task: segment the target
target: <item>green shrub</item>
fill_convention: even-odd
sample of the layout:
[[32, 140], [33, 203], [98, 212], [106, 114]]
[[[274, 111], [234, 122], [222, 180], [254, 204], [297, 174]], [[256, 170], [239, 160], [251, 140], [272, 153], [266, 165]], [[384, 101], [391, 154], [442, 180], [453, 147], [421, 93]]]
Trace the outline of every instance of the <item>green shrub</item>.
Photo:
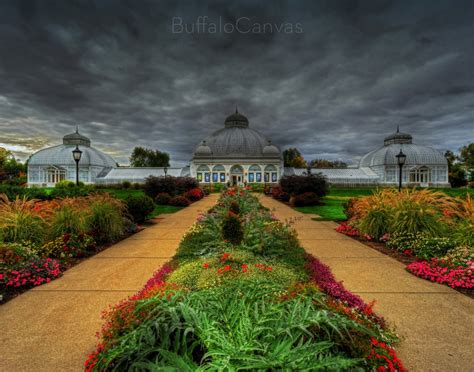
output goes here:
[[88, 230], [97, 242], [102, 243], [109, 243], [115, 241], [122, 236], [124, 229], [123, 206], [119, 201], [105, 200], [99, 201], [95, 201], [90, 207], [91, 212], [87, 219]]
[[135, 195], [137, 196], [130, 195], [126, 200], [126, 204], [128, 212], [134, 222], [138, 223], [142, 223], [146, 220], [148, 215], [154, 210], [155, 206], [153, 199], [148, 196], [144, 195]]
[[244, 234], [244, 230], [243, 229], [242, 224], [238, 216], [233, 213], [229, 213], [224, 219], [222, 223], [222, 235], [224, 240], [229, 242], [234, 245], [238, 245], [242, 242]]
[[155, 200], [156, 204], [161, 205], [168, 205], [171, 199], [171, 196], [167, 193], [160, 193], [156, 196]]
[[[76, 187], [76, 183], [72, 181], [68, 180], [63, 180], [55, 184], [55, 188], [72, 188]], [[84, 185], [84, 183], [83, 182], [79, 182], [79, 187], [83, 187]]]
[[71, 197], [69, 198], [78, 197], [82, 197], [87, 196], [94, 191], [94, 187], [92, 186], [86, 186], [82, 187], [74, 187], [54, 188], [49, 195], [51, 199], [62, 198]]
[[132, 186], [131, 182], [127, 181], [123, 181], [122, 184], [123, 189], [130, 189]]

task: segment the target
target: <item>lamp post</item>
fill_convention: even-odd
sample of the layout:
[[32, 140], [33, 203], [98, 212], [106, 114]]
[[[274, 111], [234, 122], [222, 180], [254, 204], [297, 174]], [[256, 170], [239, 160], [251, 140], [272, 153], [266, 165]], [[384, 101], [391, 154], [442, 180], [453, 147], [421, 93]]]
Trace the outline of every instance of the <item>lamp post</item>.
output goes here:
[[165, 179], [167, 177], [167, 173], [168, 169], [165, 165], [164, 170], [165, 177], [164, 175]]
[[72, 150], [74, 161], [75, 159], [76, 165], [76, 186], [79, 186], [79, 162], [81, 158], [82, 154], [82, 152], [79, 148], [77, 144], [76, 147], [73, 151]]
[[406, 160], [406, 156], [402, 151], [402, 149], [401, 148], [399, 154], [396, 155], [399, 168], [399, 192], [401, 191], [402, 183], [402, 171], [403, 165], [404, 165]]

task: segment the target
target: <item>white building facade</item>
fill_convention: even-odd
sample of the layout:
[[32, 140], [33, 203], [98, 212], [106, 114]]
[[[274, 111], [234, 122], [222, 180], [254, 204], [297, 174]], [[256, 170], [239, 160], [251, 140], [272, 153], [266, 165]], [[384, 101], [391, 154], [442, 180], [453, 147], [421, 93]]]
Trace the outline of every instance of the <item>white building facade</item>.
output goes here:
[[[79, 180], [87, 184], [117, 184], [125, 181], [143, 183], [148, 176], [157, 176], [194, 177], [202, 184], [222, 184], [237, 185], [258, 183], [265, 184], [277, 184], [282, 176], [306, 174], [308, 169], [284, 168], [281, 150], [256, 130], [250, 128], [248, 119], [237, 111], [227, 117], [223, 127], [201, 141], [193, 153], [189, 166], [181, 168], [172, 167], [148, 168], [118, 167], [115, 161], [108, 155], [92, 147], [89, 139], [78, 132], [64, 136], [62, 145], [55, 146], [41, 150], [31, 156], [28, 162], [28, 185], [34, 186], [50, 187], [63, 180], [76, 181], [76, 166], [72, 154], [77, 145], [82, 152], [82, 157], [79, 164]], [[402, 182], [404, 186], [435, 187], [449, 187], [447, 161], [441, 152], [429, 147], [413, 144], [411, 135], [403, 133], [397, 132], [385, 138], [383, 146], [363, 156], [357, 167], [341, 169], [312, 169], [311, 173], [322, 173], [332, 185], [349, 187], [364, 186], [388, 186], [397, 185], [399, 181], [399, 169], [396, 156], [401, 150], [406, 156], [406, 161], [403, 167]]]

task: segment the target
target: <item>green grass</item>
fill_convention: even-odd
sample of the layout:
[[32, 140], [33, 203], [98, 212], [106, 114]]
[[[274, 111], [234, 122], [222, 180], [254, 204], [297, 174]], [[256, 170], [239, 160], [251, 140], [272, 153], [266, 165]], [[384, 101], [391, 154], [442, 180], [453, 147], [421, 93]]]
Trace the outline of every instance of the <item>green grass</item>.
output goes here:
[[321, 202], [325, 204], [321, 205], [304, 207], [296, 207], [295, 209], [303, 213], [316, 214], [321, 217], [314, 218], [314, 220], [325, 221], [341, 221], [346, 219], [343, 206], [348, 198], [336, 197], [327, 196], [323, 198]]

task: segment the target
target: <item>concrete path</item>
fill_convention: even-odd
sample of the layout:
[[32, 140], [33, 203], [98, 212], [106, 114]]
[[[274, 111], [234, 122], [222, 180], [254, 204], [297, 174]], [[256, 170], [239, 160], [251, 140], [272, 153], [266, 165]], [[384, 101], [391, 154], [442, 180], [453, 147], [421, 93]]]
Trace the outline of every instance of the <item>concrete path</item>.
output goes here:
[[397, 331], [404, 339], [398, 348], [400, 356], [410, 371], [474, 371], [474, 301], [467, 297], [447, 287], [429, 282], [406, 272], [403, 264], [357, 241], [335, 231], [336, 223], [313, 221], [311, 215], [301, 213], [267, 196], [260, 196], [263, 205], [273, 210], [276, 217], [282, 220], [297, 219], [295, 225], [302, 247], [329, 266], [337, 279], [343, 281], [346, 288], [359, 295], [367, 301], [376, 300], [375, 310], [386, 318], [391, 325], [395, 325]]
[[5, 372], [32, 371], [80, 371], [89, 352], [93, 350], [97, 342], [95, 335], [103, 323], [100, 317], [101, 311], [141, 289], [146, 282], [159, 267], [173, 256], [182, 236], [195, 221], [199, 213], [204, 212], [217, 202], [218, 194], [213, 194], [194, 204], [165, 218], [156, 224], [120, 242], [69, 270], [60, 278], [48, 284], [37, 287], [0, 306], [0, 371]]

